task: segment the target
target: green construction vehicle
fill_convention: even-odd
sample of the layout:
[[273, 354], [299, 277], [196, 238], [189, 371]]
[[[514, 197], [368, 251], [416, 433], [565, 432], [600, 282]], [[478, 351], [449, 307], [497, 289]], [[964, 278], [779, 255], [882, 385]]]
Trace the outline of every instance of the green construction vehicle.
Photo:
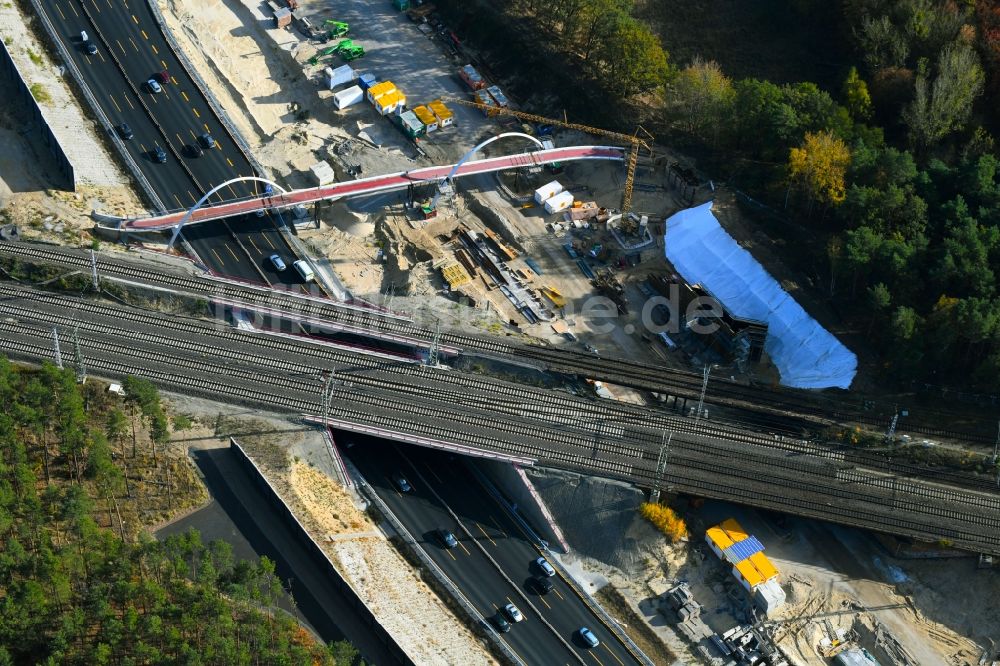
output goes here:
[[329, 40], [346, 35], [349, 31], [349, 23], [329, 19], [324, 21], [324, 25], [328, 26], [327, 39]]
[[365, 56], [364, 48], [354, 43], [351, 39], [344, 39], [334, 47], [335, 51], [342, 57], [345, 62], [349, 62]]
[[335, 47], [330, 47], [320, 52], [319, 52], [308, 60], [309, 65], [315, 65], [323, 58], [327, 56], [331, 56], [338, 52], [338, 47], [334, 46]]
[[365, 52], [364, 48], [360, 46], [354, 46], [340, 51], [340, 55], [345, 62], [350, 62], [364, 56]]

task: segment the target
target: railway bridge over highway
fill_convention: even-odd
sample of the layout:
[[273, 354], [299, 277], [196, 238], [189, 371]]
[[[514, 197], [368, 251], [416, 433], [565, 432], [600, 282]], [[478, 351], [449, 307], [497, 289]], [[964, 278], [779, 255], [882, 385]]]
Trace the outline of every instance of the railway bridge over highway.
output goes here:
[[115, 380], [127, 374], [143, 375], [167, 390], [298, 415], [339, 428], [423, 446], [618, 479], [665, 491], [734, 501], [753, 506], [1000, 555], [1000, 497], [993, 479], [920, 467], [902, 461], [782, 435], [764, 434], [745, 426], [686, 418], [662, 409], [585, 398], [482, 376], [371, 356], [354, 351], [318, 346], [307, 340], [232, 329], [207, 320], [176, 318], [8, 283], [0, 285], [0, 351], [12, 357], [36, 362], [52, 358], [52, 327], [75, 330], [89, 373]]

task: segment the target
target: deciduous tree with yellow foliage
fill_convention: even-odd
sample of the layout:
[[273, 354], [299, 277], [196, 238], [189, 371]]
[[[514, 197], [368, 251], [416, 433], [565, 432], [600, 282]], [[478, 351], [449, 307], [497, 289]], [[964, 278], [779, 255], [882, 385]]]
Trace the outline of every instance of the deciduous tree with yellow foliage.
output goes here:
[[643, 503], [640, 507], [641, 515], [648, 520], [669, 538], [673, 543], [688, 536], [688, 532], [685, 521], [671, 508], [657, 503]]
[[788, 169], [790, 186], [797, 185], [806, 193], [810, 208], [816, 202], [837, 205], [843, 202], [846, 196], [845, 177], [851, 158], [850, 150], [844, 142], [828, 131], [818, 133], [807, 133], [801, 146], [790, 150]]

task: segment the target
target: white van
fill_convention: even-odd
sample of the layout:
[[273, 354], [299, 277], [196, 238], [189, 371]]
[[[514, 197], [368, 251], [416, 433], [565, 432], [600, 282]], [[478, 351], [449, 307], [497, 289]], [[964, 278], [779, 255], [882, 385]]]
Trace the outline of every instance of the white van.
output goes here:
[[292, 264], [304, 281], [309, 282], [315, 280], [315, 273], [312, 267], [304, 260], [297, 260]]

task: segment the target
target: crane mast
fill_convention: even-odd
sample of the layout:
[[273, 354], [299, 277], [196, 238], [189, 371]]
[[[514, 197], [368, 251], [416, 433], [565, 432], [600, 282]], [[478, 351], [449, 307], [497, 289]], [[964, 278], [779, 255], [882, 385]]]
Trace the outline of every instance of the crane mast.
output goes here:
[[640, 149], [645, 149], [652, 155], [652, 149], [649, 143], [637, 135], [640, 130], [652, 141], [652, 135], [640, 126], [635, 134], [631, 135], [563, 120], [554, 119], [505, 107], [499, 107], [487, 106], [477, 102], [454, 98], [449, 98], [449, 102], [481, 110], [489, 115], [508, 115], [523, 120], [540, 124], [550, 124], [591, 134], [610, 138], [630, 146], [626, 164], [626, 175], [622, 198], [621, 210], [622, 214], [622, 224], [627, 226], [627, 215], [631, 207], [635, 175]]

